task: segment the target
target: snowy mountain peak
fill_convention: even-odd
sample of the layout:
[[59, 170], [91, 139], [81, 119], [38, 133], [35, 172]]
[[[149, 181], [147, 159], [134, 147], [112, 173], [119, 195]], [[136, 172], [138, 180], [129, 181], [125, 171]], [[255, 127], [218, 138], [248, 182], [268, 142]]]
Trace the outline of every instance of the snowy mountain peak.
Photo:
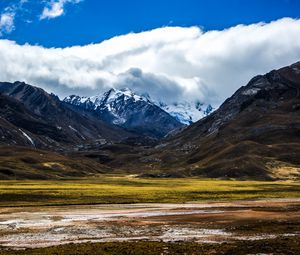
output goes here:
[[93, 112], [93, 114], [103, 121], [123, 127], [130, 131], [134, 132], [138, 134], [145, 135], [156, 138], [160, 138], [172, 131], [183, 127], [183, 124], [159, 107], [153, 103], [148, 95], [138, 95], [128, 88], [119, 90], [115, 89], [111, 89], [101, 95], [90, 97], [86, 97], [70, 96], [65, 98], [64, 102], [71, 104], [82, 109], [85, 109]]
[[120, 89], [120, 90], [112, 88], [106, 92], [100, 95], [89, 97], [81, 97], [73, 95], [65, 98], [64, 101], [74, 105], [83, 107], [90, 110], [105, 110], [111, 113], [115, 118], [113, 123], [119, 125], [126, 122], [126, 118], [120, 117], [119, 111], [123, 108], [129, 104], [133, 105], [138, 103], [143, 102], [150, 105], [155, 105], [171, 115], [175, 119], [183, 124], [187, 125], [191, 124], [208, 115], [214, 110], [211, 105], [198, 102], [189, 102], [185, 101], [168, 104], [164, 102], [160, 102], [152, 100], [147, 92], [141, 95], [138, 95], [128, 88]]
[[93, 109], [95, 109], [99, 107], [102, 108], [108, 107], [108, 105], [115, 104], [118, 102], [130, 100], [131, 102], [144, 101], [152, 104], [148, 95], [143, 96], [140, 96], [134, 93], [131, 89], [127, 88], [126, 88], [119, 90], [113, 88], [103, 93], [103, 94], [90, 97], [84, 97], [86, 96], [81, 97], [76, 95], [72, 95], [65, 98], [63, 101], [70, 104], [78, 106], [83, 106], [84, 104], [84, 108], [89, 109], [95, 108]]
[[103, 95], [104, 100], [106, 103], [117, 100], [132, 100], [136, 102], [137, 101], [143, 101], [147, 102], [149, 101], [148, 98], [144, 97], [145, 96], [140, 96], [134, 93], [131, 89], [127, 88], [125, 88], [120, 90], [112, 89], [111, 89]]

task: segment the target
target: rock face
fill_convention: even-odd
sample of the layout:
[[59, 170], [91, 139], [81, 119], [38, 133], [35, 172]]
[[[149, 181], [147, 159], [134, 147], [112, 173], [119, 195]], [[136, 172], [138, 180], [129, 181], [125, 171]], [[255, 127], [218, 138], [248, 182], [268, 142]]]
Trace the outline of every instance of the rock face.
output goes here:
[[300, 179], [300, 62], [293, 65], [262, 75], [254, 77], [247, 85], [242, 87], [222, 104], [219, 109], [207, 117], [193, 124], [174, 136], [164, 140], [155, 148], [147, 151], [140, 160], [141, 164], [148, 162], [143, 166], [148, 168], [148, 172], [154, 172], [159, 175], [163, 174], [184, 176], [185, 175], [197, 175], [210, 177], [229, 178], [275, 179], [279, 178]]
[[69, 148], [98, 140], [105, 142], [118, 141], [135, 136], [115, 126], [108, 125], [84, 111], [79, 112], [71, 109], [68, 104], [61, 102], [57, 96], [50, 94], [39, 88], [20, 82], [13, 83], [0, 83], [0, 144], [13, 145], [22, 145], [40, 148], [55, 149]]
[[64, 102], [68, 103], [76, 108], [88, 110], [94, 113], [98, 118], [107, 123], [117, 125], [137, 134], [157, 138], [162, 138], [170, 132], [174, 130], [182, 128], [184, 125], [152, 102], [147, 96], [138, 96], [128, 89], [120, 90], [112, 89], [102, 95], [91, 97], [70, 96], [65, 98]]

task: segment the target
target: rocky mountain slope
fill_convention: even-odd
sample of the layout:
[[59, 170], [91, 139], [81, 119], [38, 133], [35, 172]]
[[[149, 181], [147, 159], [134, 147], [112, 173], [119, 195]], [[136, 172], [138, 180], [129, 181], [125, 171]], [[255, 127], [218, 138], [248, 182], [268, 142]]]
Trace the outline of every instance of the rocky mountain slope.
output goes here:
[[21, 82], [13, 83], [0, 83], [0, 144], [5, 145], [20, 145], [46, 149], [63, 150], [67, 148], [73, 149], [79, 145], [91, 142], [108, 143], [122, 140], [130, 137], [134, 137], [134, 135], [115, 126], [108, 125], [84, 111], [81, 112], [70, 109], [68, 104], [61, 102], [55, 95], [46, 93], [44, 90]]
[[146, 96], [138, 96], [129, 89], [119, 90], [111, 89], [102, 95], [90, 97], [82, 97], [73, 95], [65, 98], [64, 102], [68, 103], [76, 108], [88, 110], [92, 112], [100, 119], [110, 124], [114, 124], [141, 135], [149, 136], [155, 138], [162, 138], [170, 132], [183, 127], [183, 124], [156, 105]]
[[200, 176], [224, 178], [263, 179], [300, 179], [300, 62], [293, 65], [266, 74], [254, 77], [247, 85], [242, 87], [222, 104], [219, 109], [207, 117], [188, 127], [176, 135], [164, 140], [157, 146], [133, 158], [131, 162], [126, 160], [127, 155], [115, 159], [111, 164], [119, 165], [123, 162], [129, 162], [125, 167], [129, 169], [143, 169], [147, 176]]

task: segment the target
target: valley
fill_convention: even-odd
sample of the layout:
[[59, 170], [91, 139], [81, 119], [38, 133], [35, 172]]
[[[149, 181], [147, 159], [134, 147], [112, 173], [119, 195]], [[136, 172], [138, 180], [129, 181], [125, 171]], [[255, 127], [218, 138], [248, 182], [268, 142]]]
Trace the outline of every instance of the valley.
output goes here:
[[[21, 82], [9, 83], [0, 83], [1, 102], [0, 117], [0, 156], [3, 163], [0, 167], [0, 174], [3, 179], [43, 179], [91, 175], [98, 173], [121, 173], [136, 174], [146, 177], [177, 177], [230, 178], [244, 180], [299, 180], [300, 176], [300, 145], [300, 119], [299, 108], [300, 61], [289, 66], [252, 78], [247, 85], [241, 87], [216, 110], [188, 127], [182, 123], [144, 96], [139, 96], [128, 90], [111, 90], [100, 97], [89, 98], [67, 97], [63, 102], [56, 96], [36, 87]], [[65, 163], [53, 161], [57, 153]], [[72, 171], [70, 167], [74, 161], [76, 170], [80, 164], [81, 170]], [[22, 172], [22, 167], [15, 166], [23, 166], [30, 169], [30, 173]], [[19, 156], [23, 153], [28, 154], [27, 159]], [[54, 157], [47, 158], [48, 153]]]

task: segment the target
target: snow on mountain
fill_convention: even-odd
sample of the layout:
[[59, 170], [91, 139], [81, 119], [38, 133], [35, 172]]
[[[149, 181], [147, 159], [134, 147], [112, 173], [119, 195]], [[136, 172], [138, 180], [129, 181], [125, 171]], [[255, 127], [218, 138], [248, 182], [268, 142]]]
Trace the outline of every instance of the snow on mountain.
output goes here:
[[131, 90], [127, 88], [121, 90], [111, 89], [103, 94], [95, 96], [89, 97], [82, 97], [73, 95], [65, 98], [64, 101], [73, 105], [84, 107], [85, 109], [92, 110], [105, 110], [109, 112], [114, 116], [114, 120], [112, 122], [115, 124], [120, 125], [126, 122], [126, 118], [119, 113], [122, 112], [121, 107], [124, 107], [124, 102], [133, 103], [144, 102], [151, 105], [155, 105], [159, 107], [163, 110], [168, 113], [178, 121], [183, 124], [188, 125], [210, 114], [213, 110], [212, 106], [198, 102], [190, 103], [186, 101], [171, 104], [167, 104], [163, 102], [157, 102], [151, 99], [148, 94], [138, 95]]
[[109, 111], [114, 117], [112, 124], [120, 125], [126, 122], [126, 118], [122, 117], [122, 114], [120, 114], [121, 107], [125, 104], [131, 103], [135, 103], [143, 101], [149, 104], [154, 104], [145, 96], [141, 96], [137, 95], [130, 90], [131, 89], [125, 89], [119, 90], [115, 89], [111, 89], [103, 94], [90, 97], [82, 97], [73, 95], [65, 98], [64, 101], [73, 105], [80, 106], [88, 110]]
[[134, 93], [129, 89], [125, 89], [119, 90], [115, 89], [111, 89], [102, 95], [99, 95], [91, 97], [81, 97], [73, 95], [65, 98], [64, 102], [71, 104], [82, 109], [93, 111], [93, 114], [103, 121], [108, 123], [117, 125], [137, 134], [157, 138], [162, 138], [170, 132], [183, 127], [183, 124], [178, 120], [169, 114], [157, 105], [153, 103], [148, 95], [138, 95]]
[[177, 120], [186, 125], [189, 125], [193, 123], [210, 114], [213, 110], [212, 106], [197, 102], [191, 103], [185, 101], [183, 102], [176, 103], [170, 104], [168, 105], [161, 102], [157, 104], [161, 107], [161, 108], [177, 119]]

